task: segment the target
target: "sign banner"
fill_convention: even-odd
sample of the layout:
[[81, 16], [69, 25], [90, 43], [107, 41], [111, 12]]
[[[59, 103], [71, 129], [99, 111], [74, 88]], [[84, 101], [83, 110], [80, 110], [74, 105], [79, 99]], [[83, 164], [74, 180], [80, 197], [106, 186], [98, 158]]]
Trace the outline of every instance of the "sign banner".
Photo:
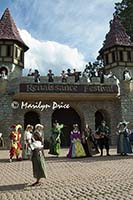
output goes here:
[[118, 88], [117, 85], [87, 85], [79, 84], [81, 85], [75, 84], [53, 84], [48, 83], [46, 84], [40, 83], [36, 84], [32, 83], [34, 84], [20, 84], [20, 88], [19, 89], [20, 93], [116, 93], [118, 92]]

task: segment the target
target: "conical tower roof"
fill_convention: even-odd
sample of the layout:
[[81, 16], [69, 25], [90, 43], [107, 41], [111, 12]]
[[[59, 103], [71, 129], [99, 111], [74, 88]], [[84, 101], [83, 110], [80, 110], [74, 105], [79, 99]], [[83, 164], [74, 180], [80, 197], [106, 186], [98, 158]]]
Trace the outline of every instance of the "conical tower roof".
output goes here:
[[19, 33], [19, 31], [18, 31], [13, 18], [10, 13], [9, 9], [7, 8], [2, 16], [0, 20], [0, 40], [14, 40], [20, 43], [23, 47], [26, 52], [29, 48], [28, 47], [23, 41]]
[[116, 16], [115, 15], [113, 20], [111, 20], [110, 25], [110, 30], [106, 36], [102, 49], [99, 51], [102, 51], [114, 46], [118, 45], [121, 46], [132, 46], [132, 44], [130, 38], [127, 34], [125, 29], [121, 23], [120, 19]]

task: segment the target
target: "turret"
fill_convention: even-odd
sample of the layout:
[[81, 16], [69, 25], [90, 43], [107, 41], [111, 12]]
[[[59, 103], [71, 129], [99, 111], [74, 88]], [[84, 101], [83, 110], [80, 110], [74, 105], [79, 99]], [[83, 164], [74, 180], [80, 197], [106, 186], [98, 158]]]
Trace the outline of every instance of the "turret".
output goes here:
[[114, 18], [110, 23], [110, 29], [108, 33], [104, 42], [103, 46], [99, 52], [100, 54], [100, 56], [103, 61], [105, 68], [106, 73], [109, 73], [111, 70], [115, 76], [120, 80], [123, 80], [125, 71], [129, 71], [130, 75], [133, 76], [133, 42], [132, 44], [130, 38], [127, 34], [125, 30], [125, 29], [121, 23], [119, 18], [116, 16], [114, 16]]
[[7, 8], [2, 16], [0, 20], [0, 77], [4, 79], [12, 79], [18, 77], [20, 77], [22, 74], [22, 70], [24, 67], [24, 53], [29, 49], [28, 47], [23, 41], [18, 31], [14, 21], [12, 17], [8, 8]]

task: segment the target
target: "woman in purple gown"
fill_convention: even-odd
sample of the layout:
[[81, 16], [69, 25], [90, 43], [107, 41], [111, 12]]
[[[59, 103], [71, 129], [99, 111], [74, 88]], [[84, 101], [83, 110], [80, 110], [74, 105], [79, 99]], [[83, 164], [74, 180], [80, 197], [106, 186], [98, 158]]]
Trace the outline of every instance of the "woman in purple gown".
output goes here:
[[78, 124], [74, 124], [73, 127], [74, 128], [72, 132], [71, 130], [70, 136], [71, 142], [69, 149], [69, 153], [68, 151], [67, 157], [72, 158], [81, 157], [85, 157], [86, 155], [83, 147], [81, 141], [81, 135], [79, 129]]

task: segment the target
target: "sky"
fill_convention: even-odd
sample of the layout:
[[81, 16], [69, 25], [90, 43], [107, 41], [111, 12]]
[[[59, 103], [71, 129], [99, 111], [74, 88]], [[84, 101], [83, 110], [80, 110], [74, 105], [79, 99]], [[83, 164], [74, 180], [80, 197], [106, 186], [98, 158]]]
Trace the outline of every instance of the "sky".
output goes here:
[[29, 49], [25, 54], [25, 66], [24, 73], [27, 73], [30, 68], [34, 69], [38, 69], [41, 75], [46, 75], [49, 69], [53, 69], [52, 70], [54, 74], [59, 75], [62, 70], [71, 69], [83, 70], [88, 62], [94, 62], [98, 56], [98, 52], [102, 46], [105, 37], [109, 30], [109, 22], [113, 16], [115, 3], [122, 2], [119, 0], [0, 0], [0, 17], [6, 8], [10, 8], [9, 9], [18, 29], [23, 40], [27, 45]]

